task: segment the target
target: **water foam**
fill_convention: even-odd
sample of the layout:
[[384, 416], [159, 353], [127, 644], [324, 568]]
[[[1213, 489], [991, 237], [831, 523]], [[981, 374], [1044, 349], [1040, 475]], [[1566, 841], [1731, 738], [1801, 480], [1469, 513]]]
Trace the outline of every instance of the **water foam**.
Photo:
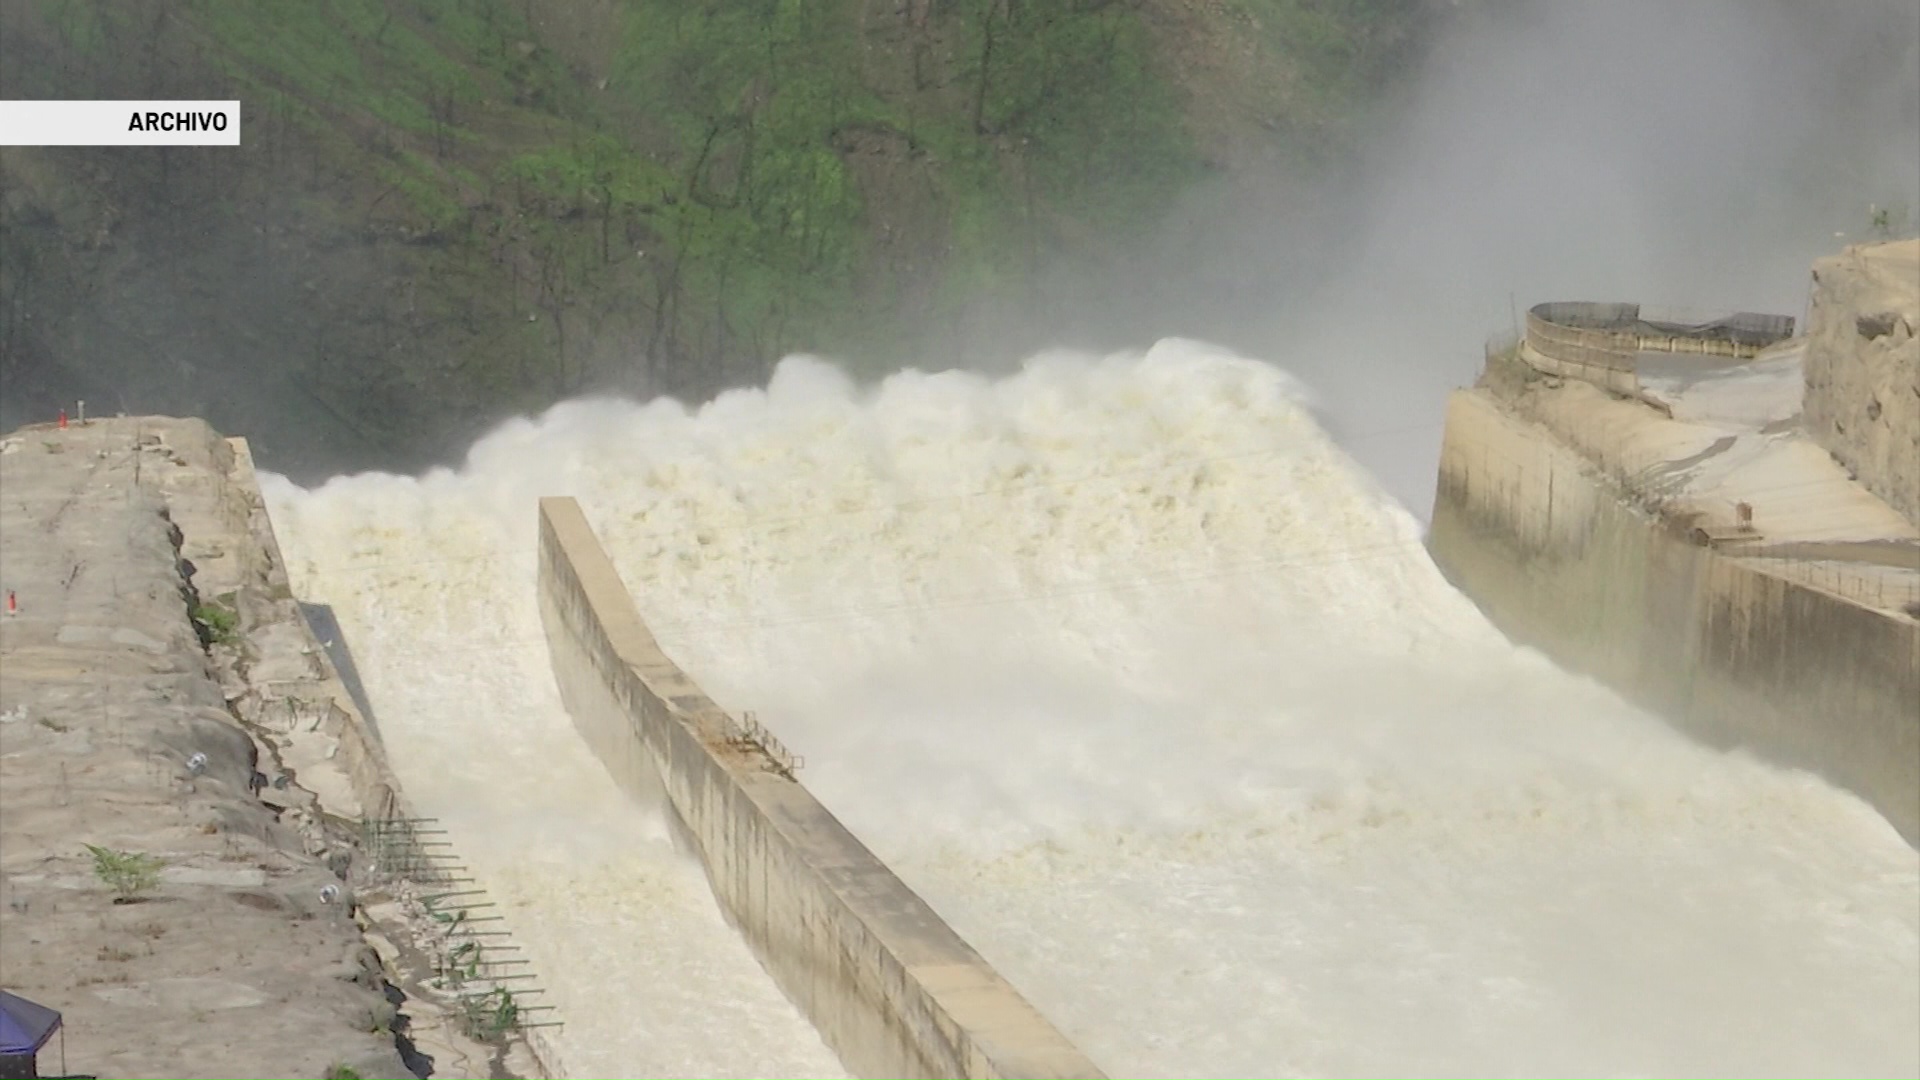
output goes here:
[[[1860, 802], [1809, 779], [1694, 747], [1600, 689], [1505, 643], [1424, 557], [1416, 521], [1389, 502], [1315, 425], [1299, 388], [1274, 368], [1181, 341], [1135, 356], [1043, 355], [1006, 380], [906, 373], [864, 392], [818, 360], [787, 360], [764, 391], [730, 392], [704, 408], [575, 401], [477, 444], [461, 475], [338, 480], [311, 494], [276, 483], [268, 493], [301, 590], [339, 606], [407, 781], [422, 800], [472, 823], [468, 841], [505, 845], [493, 868], [524, 904], [572, 892], [570, 925], [541, 926], [548, 957], [580, 952], [570, 934], [613, 942], [701, 915], [698, 880], [646, 861], [645, 818], [617, 804], [555, 706], [531, 596], [532, 499], [546, 493], [579, 496], [665, 647], [727, 707], [752, 710], [807, 760], [808, 785], [1102, 1064], [1119, 1073], [1194, 1075], [1383, 1072], [1915, 1072], [1920, 1053], [1920, 861]], [[688, 940], [744, 1008], [782, 1017], [760, 1061], [775, 1061], [792, 1023], [719, 934]], [[589, 1029], [625, 993], [617, 958], [564, 971]], [[671, 884], [672, 904], [634, 903], [620, 893], [638, 878]], [[510, 865], [539, 851], [552, 860], [539, 875]], [[801, 1054], [760, 1069], [819, 1070]], [[693, 1025], [682, 1040], [693, 1054], [711, 1030]]]

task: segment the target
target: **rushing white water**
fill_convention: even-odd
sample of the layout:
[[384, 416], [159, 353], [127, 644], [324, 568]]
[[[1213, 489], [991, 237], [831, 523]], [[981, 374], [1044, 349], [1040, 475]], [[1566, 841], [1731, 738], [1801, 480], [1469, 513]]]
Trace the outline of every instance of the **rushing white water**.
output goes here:
[[535, 496], [578, 495], [664, 645], [727, 707], [754, 711], [806, 760], [807, 784], [1071, 1036], [1114, 1074], [1916, 1073], [1920, 1059], [1920, 858], [1860, 801], [1810, 778], [1695, 747], [1599, 688], [1506, 643], [1432, 568], [1416, 529], [1319, 431], [1281, 372], [1186, 342], [1165, 342], [1142, 357], [1043, 356], [1009, 379], [903, 374], [862, 392], [822, 363], [788, 360], [765, 391], [734, 392], [693, 413], [675, 404], [573, 403], [484, 439], [459, 475], [342, 478], [312, 493], [271, 482], [268, 496], [301, 593], [337, 606], [403, 778], [502, 897], [567, 1017], [566, 1056], [574, 1070], [824, 1073], [832, 1061], [721, 923], [694, 870], [666, 852], [657, 824], [622, 803], [570, 731], [552, 688], [531, 591]]

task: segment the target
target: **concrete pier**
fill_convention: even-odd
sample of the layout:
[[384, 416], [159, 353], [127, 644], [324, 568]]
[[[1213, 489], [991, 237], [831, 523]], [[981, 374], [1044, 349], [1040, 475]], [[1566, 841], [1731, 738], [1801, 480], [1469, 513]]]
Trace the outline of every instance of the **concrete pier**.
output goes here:
[[717, 899], [782, 988], [802, 1008], [851, 1071], [873, 1077], [1098, 1077], [1102, 1073], [798, 783], [767, 735], [749, 731], [722, 711], [658, 648], [621, 580], [573, 499], [541, 500], [539, 594], [555, 677], [578, 728], [616, 779], [641, 799], [665, 798], [703, 860]]

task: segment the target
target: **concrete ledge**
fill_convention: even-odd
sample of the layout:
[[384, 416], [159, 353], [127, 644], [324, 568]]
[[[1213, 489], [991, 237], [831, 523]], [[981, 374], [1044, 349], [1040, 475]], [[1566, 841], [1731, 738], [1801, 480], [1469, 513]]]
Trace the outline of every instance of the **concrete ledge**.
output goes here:
[[1697, 525], [1689, 516], [1666, 514], [1548, 427], [1518, 415], [1486, 391], [1459, 391], [1450, 398], [1430, 546], [1440, 568], [1512, 638], [1538, 647], [1571, 669], [1593, 675], [1713, 746], [1745, 746], [1778, 763], [1815, 771], [1873, 804], [1909, 842], [1920, 844], [1920, 621], [1792, 579], [1789, 560], [1752, 557], [1694, 542]]
[[539, 599], [556, 681], [577, 726], [619, 784], [642, 799], [668, 801], [698, 849], [718, 900], [783, 990], [803, 1009], [850, 1070], [866, 1076], [973, 1077], [1099, 1077], [1101, 1072], [790, 775], [777, 755], [763, 751], [660, 650], [574, 499], [549, 497], [540, 503]]
[[261, 585], [269, 603], [281, 605], [284, 624], [296, 628], [310, 665], [307, 678], [269, 685], [287, 707], [311, 708], [319, 714], [315, 717], [335, 739], [362, 816], [380, 818], [410, 818], [417, 815], [407, 803], [382, 746], [351, 697], [329, 657], [298, 612], [274, 529], [261, 495], [249, 445], [243, 437], [225, 440], [231, 451], [225, 494], [238, 531], [252, 536], [254, 542], [245, 552], [244, 577]]

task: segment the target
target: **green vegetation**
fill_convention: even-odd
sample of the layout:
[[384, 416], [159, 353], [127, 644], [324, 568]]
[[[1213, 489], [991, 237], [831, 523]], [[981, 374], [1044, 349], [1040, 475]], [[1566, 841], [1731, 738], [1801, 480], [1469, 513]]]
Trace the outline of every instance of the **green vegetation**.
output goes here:
[[[428, 4], [401, 5], [379, 0], [251, 0], [244, 4], [213, 2], [198, 5], [193, 15], [198, 25], [226, 47], [220, 60], [249, 90], [281, 92], [289, 102], [306, 102], [329, 109], [362, 110], [398, 130], [434, 133], [447, 109], [475, 100], [479, 90], [466, 67], [435, 46], [409, 19], [398, 17]], [[457, 14], [472, 5], [436, 4], [432, 8]], [[502, 24], [495, 48], [500, 49], [512, 28]]]
[[343, 1064], [334, 1064], [326, 1070], [323, 1080], [361, 1080], [360, 1074], [355, 1069]]
[[1400, 59], [1412, 34], [1419, 26], [1417, 7], [1402, 0], [1228, 0], [1240, 16], [1258, 27], [1261, 43], [1269, 54], [1285, 60], [1269, 69], [1293, 74], [1288, 88], [1298, 100], [1289, 119], [1298, 130], [1339, 122], [1378, 88], [1384, 71]]
[[[144, 221], [180, 221], [191, 207], [215, 207], [191, 243], [238, 248], [249, 258], [207, 260], [206, 296], [245, 292], [267, 311], [314, 313], [310, 320], [275, 320], [271, 335], [311, 410], [316, 400], [372, 444], [438, 437], [457, 419], [532, 408], [589, 387], [693, 395], [760, 377], [779, 354], [804, 349], [860, 358], [896, 357], [997, 303], [1024, 311], [1048, 268], [1115, 264], [1197, 178], [1225, 167], [1235, 145], [1263, 142], [1319, 155], [1388, 78], [1421, 24], [1419, 0], [1233, 0], [1201, 6], [1166, 0], [627, 0], [619, 5], [538, 5], [501, 0], [39, 0], [34, 20], [15, 12], [0, 51], [15, 96], [164, 98], [189, 85], [245, 101], [244, 147], [177, 168], [166, 154], [58, 163], [19, 178], [1, 226], [58, 220], [64, 235], [0, 227], [0, 344], [30, 352], [29, 335], [92, 334], [93, 309], [36, 283], [89, 276], [87, 260]], [[235, 342], [229, 368], [257, 362], [251, 346]]]
[[160, 872], [165, 866], [164, 860], [154, 856], [105, 848], [89, 844], [85, 846], [94, 859], [94, 872], [99, 879], [116, 893], [116, 902], [134, 902], [158, 885]]
[[477, 941], [467, 941], [449, 951], [446, 962], [449, 973], [458, 982], [479, 981], [482, 958], [482, 952]]
[[463, 998], [465, 1027], [469, 1036], [481, 1040], [497, 1039], [510, 1033], [517, 1028], [521, 1020], [521, 1009], [513, 993], [504, 987], [497, 987], [488, 992]]
[[209, 644], [234, 645], [239, 643], [238, 614], [229, 607], [216, 603], [198, 605], [191, 610], [191, 617], [202, 640]]
[[1912, 235], [1914, 231], [1913, 215], [1904, 205], [1882, 206], [1876, 204], [1869, 207], [1869, 233], [1876, 239], [1884, 241], [1897, 239]]

